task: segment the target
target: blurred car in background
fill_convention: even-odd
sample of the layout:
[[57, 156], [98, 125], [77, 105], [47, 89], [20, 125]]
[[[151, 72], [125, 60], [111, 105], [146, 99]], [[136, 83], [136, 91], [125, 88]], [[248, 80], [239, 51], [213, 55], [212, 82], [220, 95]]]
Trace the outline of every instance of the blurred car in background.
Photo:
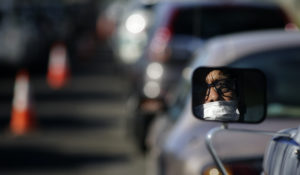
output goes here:
[[115, 55], [117, 56], [118, 60], [121, 64], [126, 66], [131, 65], [136, 63], [138, 59], [142, 56], [144, 50], [149, 39], [149, 31], [152, 26], [153, 21], [153, 10], [157, 2], [152, 0], [131, 0], [124, 4], [123, 2], [123, 9], [119, 13], [120, 16], [116, 19], [117, 23], [116, 24], [117, 27], [112, 39], [114, 50]]
[[[133, 132], [139, 146], [143, 151], [147, 150], [145, 143], [145, 138], [147, 134], [149, 125], [157, 113], [164, 110], [167, 102], [171, 93], [178, 83], [178, 79], [182, 70], [190, 59], [195, 49], [200, 47], [208, 39], [215, 36], [238, 32], [256, 30], [275, 28], [279, 28], [283, 29], [291, 23], [290, 19], [278, 5], [266, 3], [243, 2], [231, 1], [159, 1], [155, 5], [145, 6], [143, 12], [133, 12], [124, 20], [123, 31], [117, 34], [125, 36], [131, 32], [131, 38], [123, 42], [124, 51], [128, 53], [126, 56], [139, 53], [134, 61], [130, 66], [129, 73], [132, 80], [132, 89], [130, 105], [131, 109], [134, 113], [132, 124]], [[136, 43], [132, 50], [129, 40]], [[138, 23], [136, 24], [130, 23], [130, 21]], [[138, 19], [132, 20], [133, 17]], [[132, 32], [133, 29], [138, 31]], [[138, 36], [141, 40], [137, 39]]]
[[[239, 68], [256, 68], [261, 70], [266, 74], [268, 91], [268, 108], [267, 119], [262, 123], [257, 125], [245, 124], [230, 124], [234, 128], [243, 128], [263, 130], [276, 131], [286, 128], [297, 127], [300, 121], [298, 89], [300, 88], [300, 83], [296, 81], [300, 75], [299, 69], [300, 61], [300, 33], [273, 30], [267, 31], [241, 33], [217, 37], [211, 40], [203, 47], [198, 50], [192, 62], [185, 70], [185, 77], [179, 89], [175, 103], [169, 108], [168, 112], [156, 118], [151, 127], [151, 131], [147, 139], [150, 148], [150, 152], [148, 158], [148, 174], [173, 174], [204, 175], [213, 173], [218, 174], [222, 174], [216, 168], [215, 164], [205, 145], [205, 137], [209, 129], [220, 125], [219, 123], [211, 122], [203, 122], [196, 119], [191, 112], [191, 91], [190, 87], [191, 73], [194, 69], [200, 66], [213, 67], [225, 66]], [[266, 146], [270, 137], [260, 135], [241, 133], [219, 133], [213, 141], [217, 153], [225, 164], [226, 170], [232, 174], [260, 174], [262, 170], [262, 157]]]
[[[97, 3], [91, 0], [87, 1], [78, 1], [74, 2], [68, 1], [8, 1], [0, 5], [0, 59], [1, 75], [6, 74], [10, 72], [14, 73], [17, 69], [26, 68], [33, 72], [45, 73], [47, 69], [48, 59], [51, 48], [55, 43], [63, 43], [67, 46], [69, 57], [73, 58], [77, 56], [79, 57], [86, 50], [81, 46], [86, 44], [81, 43], [87, 41], [82, 38], [87, 38], [88, 35], [93, 37], [95, 30], [95, 22], [97, 10]], [[85, 23], [81, 23], [83, 19]]]

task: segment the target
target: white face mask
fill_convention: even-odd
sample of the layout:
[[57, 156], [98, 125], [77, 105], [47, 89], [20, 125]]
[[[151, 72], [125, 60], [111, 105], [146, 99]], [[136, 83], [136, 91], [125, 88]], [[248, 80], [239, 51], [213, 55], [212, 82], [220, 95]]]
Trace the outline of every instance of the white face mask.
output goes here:
[[201, 114], [199, 113], [203, 113], [203, 119], [208, 120], [230, 121], [237, 121], [239, 118], [240, 113], [239, 112], [237, 108], [237, 102], [235, 101], [218, 101], [214, 102], [206, 103], [197, 107], [196, 106], [195, 112]]

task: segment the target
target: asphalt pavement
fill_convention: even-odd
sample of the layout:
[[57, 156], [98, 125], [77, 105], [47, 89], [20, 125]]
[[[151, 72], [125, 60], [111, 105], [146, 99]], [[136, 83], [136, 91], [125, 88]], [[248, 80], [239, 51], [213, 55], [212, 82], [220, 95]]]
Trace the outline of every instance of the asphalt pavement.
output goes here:
[[0, 170], [0, 174], [11, 175], [101, 175], [140, 175], [144, 174], [144, 163], [143, 156], [138, 153], [127, 131], [126, 123], [130, 114], [126, 109], [127, 94], [129, 90], [129, 83], [125, 74], [122, 70], [120, 66], [116, 64], [111, 51], [109, 47], [101, 45], [94, 56], [85, 60], [81, 60], [71, 61], [71, 76], [67, 84], [63, 88], [56, 90], [51, 89], [46, 82], [46, 76], [42, 74], [30, 75], [30, 82], [32, 102], [34, 107], [36, 127], [30, 132], [20, 135], [16, 135], [11, 131], [9, 126], [14, 84], [14, 77], [3, 77], [0, 81]]

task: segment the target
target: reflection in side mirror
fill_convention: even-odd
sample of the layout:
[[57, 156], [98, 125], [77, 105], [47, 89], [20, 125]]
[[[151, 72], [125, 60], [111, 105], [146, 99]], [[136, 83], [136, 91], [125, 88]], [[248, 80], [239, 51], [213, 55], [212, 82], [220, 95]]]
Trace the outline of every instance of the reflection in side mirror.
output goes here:
[[264, 120], [266, 113], [266, 80], [264, 74], [257, 69], [246, 69], [201, 67], [194, 71], [192, 81], [192, 110], [195, 117], [204, 120], [228, 122], [253, 123], [258, 123]]

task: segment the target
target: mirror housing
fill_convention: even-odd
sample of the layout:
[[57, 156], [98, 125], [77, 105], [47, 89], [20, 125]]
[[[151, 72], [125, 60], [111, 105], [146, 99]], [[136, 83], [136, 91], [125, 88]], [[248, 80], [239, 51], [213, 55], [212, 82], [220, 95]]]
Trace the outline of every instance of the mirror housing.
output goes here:
[[192, 111], [195, 117], [202, 120], [216, 121], [228, 123], [260, 123], [265, 119], [267, 111], [266, 106], [266, 79], [264, 73], [257, 69], [244, 69], [220, 67], [199, 67], [193, 72], [192, 81]]

